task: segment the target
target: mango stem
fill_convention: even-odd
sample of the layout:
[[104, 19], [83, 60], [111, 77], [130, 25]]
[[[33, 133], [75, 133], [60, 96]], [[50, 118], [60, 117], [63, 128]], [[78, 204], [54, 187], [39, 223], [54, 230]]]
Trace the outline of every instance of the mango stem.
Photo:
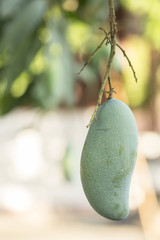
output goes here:
[[[107, 81], [108, 80], [110, 92], [109, 90], [109, 99], [111, 99], [113, 94], [113, 90], [111, 76], [111, 68], [113, 60], [115, 54], [116, 44], [116, 34], [117, 30], [116, 25], [116, 18], [115, 14], [114, 1], [112, 0], [110, 0], [108, 1], [109, 5], [109, 14], [110, 32], [109, 30], [110, 36], [110, 43], [111, 47], [110, 51], [109, 58], [105, 74], [100, 90], [98, 98], [97, 105], [96, 105], [90, 121], [88, 125], [86, 126], [88, 127], [91, 125], [92, 121], [96, 118], [96, 114], [98, 109], [101, 104], [104, 91]], [[102, 28], [101, 29], [106, 33], [104, 34], [108, 34]]]

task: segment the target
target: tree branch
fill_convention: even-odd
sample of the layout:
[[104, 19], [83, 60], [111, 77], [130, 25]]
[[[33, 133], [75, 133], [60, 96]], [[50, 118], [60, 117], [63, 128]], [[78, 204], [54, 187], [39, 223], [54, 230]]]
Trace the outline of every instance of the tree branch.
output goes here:
[[81, 69], [77, 74], [80, 75], [80, 74], [86, 66], [86, 65], [90, 64], [89, 63], [92, 59], [98, 50], [100, 49], [107, 38], [107, 36], [105, 36], [105, 37], [102, 41], [98, 46], [89, 57], [87, 61], [86, 61]]
[[87, 127], [89, 127], [94, 119], [97, 120], [96, 115], [98, 109], [101, 104], [102, 99], [106, 83], [107, 83], [107, 79], [109, 82], [109, 90], [110, 88], [109, 94], [109, 98], [112, 98], [113, 92], [112, 83], [110, 74], [111, 70], [111, 67], [115, 53], [116, 43], [116, 19], [115, 15], [114, 4], [113, 0], [110, 0], [108, 1], [109, 5], [109, 13], [110, 31], [109, 30], [111, 38], [110, 41], [111, 46], [109, 58], [106, 71], [101, 87], [98, 98], [97, 105], [96, 105], [90, 121]]
[[116, 43], [116, 45], [122, 52], [124, 56], [124, 58], [125, 56], [127, 60], [129, 65], [131, 67], [136, 83], [138, 80], [138, 79], [136, 75], [136, 73], [130, 60], [125, 51], [120, 45]]

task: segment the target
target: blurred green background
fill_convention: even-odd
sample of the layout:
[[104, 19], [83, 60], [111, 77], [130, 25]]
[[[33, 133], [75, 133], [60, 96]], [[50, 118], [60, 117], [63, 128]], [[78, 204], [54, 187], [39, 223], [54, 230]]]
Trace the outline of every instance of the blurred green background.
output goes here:
[[[0, 114], [5, 114], [15, 107], [20, 105], [35, 106], [46, 109], [53, 109], [57, 107], [71, 107], [91, 104], [95, 104], [101, 80], [103, 79], [104, 71], [107, 63], [108, 49], [104, 46], [97, 54], [94, 59], [84, 71], [80, 77], [76, 75], [89, 55], [97, 46], [103, 37], [103, 33], [97, 29], [101, 26], [108, 30], [108, 10], [107, 1], [97, 0], [61, 0], [57, 1], [49, 0], [36, 0], [32, 1], [24, 0], [0, 0]], [[157, 0], [140, 1], [126, 0], [115, 1], [118, 28], [117, 41], [123, 46], [130, 58], [133, 64], [139, 80], [136, 85], [126, 61], [118, 50], [115, 58], [113, 70], [113, 83], [119, 98], [123, 98], [131, 107], [138, 108], [146, 105], [154, 100], [158, 94], [160, 64], [159, 66], [160, 46], [160, 39], [159, 28], [160, 14], [159, 16], [160, 2]]]
[[160, 0], [115, 0], [117, 23], [117, 41], [125, 50], [133, 65], [138, 78], [137, 84], [126, 59], [121, 51], [117, 49], [112, 68], [112, 76], [113, 86], [117, 93], [113, 96], [123, 101], [131, 107], [136, 118], [139, 132], [139, 152], [130, 192], [130, 215], [125, 221], [115, 222], [100, 217], [90, 206], [87, 201], [81, 186], [79, 168], [81, 152], [88, 129], [84, 127], [88, 124], [97, 100], [98, 94], [108, 61], [109, 47], [104, 46], [98, 51], [93, 59], [80, 75], [77, 74], [89, 56], [104, 38], [103, 32], [99, 30], [99, 26], [109, 30], [108, 15], [108, 1], [93, 0], [0, 0], [0, 221], [0, 238], [4, 240], [36, 240], [91, 239], [156, 240], [160, 240], [160, 210], [159, 206], [160, 192], [160, 72]]

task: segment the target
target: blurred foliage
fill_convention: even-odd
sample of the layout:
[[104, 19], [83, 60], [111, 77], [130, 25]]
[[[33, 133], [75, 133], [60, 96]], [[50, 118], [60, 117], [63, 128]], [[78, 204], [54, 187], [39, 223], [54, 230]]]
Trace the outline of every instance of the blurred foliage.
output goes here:
[[75, 158], [76, 158], [74, 150], [74, 146], [71, 145], [73, 144], [68, 144], [66, 148], [66, 150], [63, 157], [61, 161], [61, 165], [63, 173], [65, 180], [71, 182], [74, 178], [75, 162]]
[[136, 69], [136, 73], [138, 77], [138, 83], [136, 83], [133, 79], [132, 73], [126, 62], [124, 66], [123, 67], [123, 77], [126, 90], [128, 94], [128, 101], [130, 106], [134, 108], [143, 105], [144, 102], [146, 102], [149, 95], [149, 80], [148, 76], [150, 76], [151, 63], [150, 62], [150, 49], [148, 45], [142, 38], [138, 37], [132, 37], [127, 40], [126, 47], [126, 52], [130, 55], [132, 56], [132, 63], [135, 69]]
[[155, 47], [160, 50], [160, 32], [159, 30], [160, 16], [159, 12], [160, 8], [160, 1], [158, 0], [140, 0], [142, 1], [136, 0], [121, 0], [121, 2], [123, 6], [134, 14], [136, 15], [140, 15], [145, 17], [145, 23], [144, 32], [144, 36], [145, 36], [151, 41], [154, 46]]
[[[103, 77], [102, 68], [102, 63], [107, 62], [108, 53], [109, 49], [103, 46], [81, 76], [74, 74], [79, 71], [88, 55], [95, 49], [103, 37], [103, 33], [98, 30], [99, 26], [107, 27], [108, 9], [107, 2], [102, 0], [26, 0], [0, 0], [0, 115], [9, 111], [14, 107], [23, 104], [28, 104], [32, 106], [39, 106], [48, 109], [60, 106], [73, 106], [79, 103], [80, 99], [77, 100], [76, 92], [78, 83], [82, 85], [82, 90], [88, 85], [92, 87], [96, 81], [100, 81]], [[146, 1], [132, 0], [116, 0], [115, 3], [118, 16], [120, 8], [123, 14], [118, 17], [118, 28], [126, 29], [123, 20], [126, 10], [128, 14], [127, 23], [132, 24], [129, 13], [137, 18], [141, 15], [143, 30], [139, 36], [134, 33], [129, 38], [124, 40], [126, 47], [130, 45], [130, 50], [128, 49], [131, 60], [134, 64], [139, 80], [138, 85], [134, 84], [134, 80], [131, 71], [127, 65], [123, 66], [123, 61], [117, 55], [114, 61], [114, 71], [118, 72], [123, 78], [130, 106], [138, 107], [145, 103], [149, 97], [149, 88], [151, 53], [152, 49], [160, 50], [159, 15], [160, 4], [159, 0], [150, 0]], [[139, 25], [136, 25], [137, 30]]]

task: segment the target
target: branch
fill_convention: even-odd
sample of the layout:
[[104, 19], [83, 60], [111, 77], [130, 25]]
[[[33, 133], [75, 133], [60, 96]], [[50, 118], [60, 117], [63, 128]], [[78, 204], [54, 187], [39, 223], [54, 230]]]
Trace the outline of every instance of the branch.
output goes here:
[[107, 36], [105, 36], [105, 37], [102, 41], [94, 51], [89, 57], [87, 61], [86, 61], [81, 69], [77, 74], [80, 75], [80, 74], [86, 66], [87, 64], [88, 66], [88, 64], [92, 59], [98, 50], [100, 49], [107, 38]]
[[[88, 127], [92, 124], [93, 120], [97, 121], [96, 114], [98, 109], [101, 104], [103, 95], [104, 93], [108, 93], [109, 94], [108, 99], [111, 99], [114, 92], [115, 93], [114, 89], [112, 86], [111, 72], [111, 68], [113, 60], [115, 54], [116, 46], [119, 47], [123, 54], [126, 58], [132, 70], [136, 82], [138, 81], [137, 78], [136, 73], [130, 60], [125, 51], [120, 45], [116, 43], [116, 34], [117, 30], [116, 25], [117, 27], [116, 20], [114, 4], [114, 0], [108, 0], [109, 8], [109, 22], [110, 28], [109, 32], [106, 32], [105, 29], [101, 28], [98, 28], [103, 31], [105, 35], [105, 37], [99, 45], [91, 55], [86, 62], [78, 74], [80, 74], [88, 63], [89, 63], [96, 53], [101, 47], [105, 41], [106, 39], [106, 45], [109, 43], [111, 46], [110, 51], [109, 58], [105, 74], [99, 93], [98, 100], [91, 118], [89, 124], [86, 126]], [[109, 89], [109, 91], [105, 91], [105, 86], [107, 82], [108, 79]]]
[[96, 105], [90, 121], [88, 125], [86, 126], [88, 127], [91, 125], [94, 119], [97, 120], [96, 115], [98, 109], [101, 104], [102, 99], [105, 87], [107, 80], [109, 81], [109, 87], [110, 89], [109, 94], [109, 98], [112, 98], [113, 92], [111, 77], [110, 75], [111, 67], [115, 53], [116, 43], [116, 19], [115, 15], [114, 4], [113, 0], [109, 0], [109, 12], [110, 12], [109, 16], [110, 20], [110, 33], [111, 37], [110, 42], [111, 46], [109, 58], [106, 71], [101, 87], [98, 98], [97, 105]]
[[116, 46], [123, 52], [124, 58], [125, 56], [127, 60], [129, 65], [131, 67], [136, 83], [138, 80], [138, 79], [136, 75], [136, 73], [130, 60], [125, 51], [120, 45], [116, 43]]

